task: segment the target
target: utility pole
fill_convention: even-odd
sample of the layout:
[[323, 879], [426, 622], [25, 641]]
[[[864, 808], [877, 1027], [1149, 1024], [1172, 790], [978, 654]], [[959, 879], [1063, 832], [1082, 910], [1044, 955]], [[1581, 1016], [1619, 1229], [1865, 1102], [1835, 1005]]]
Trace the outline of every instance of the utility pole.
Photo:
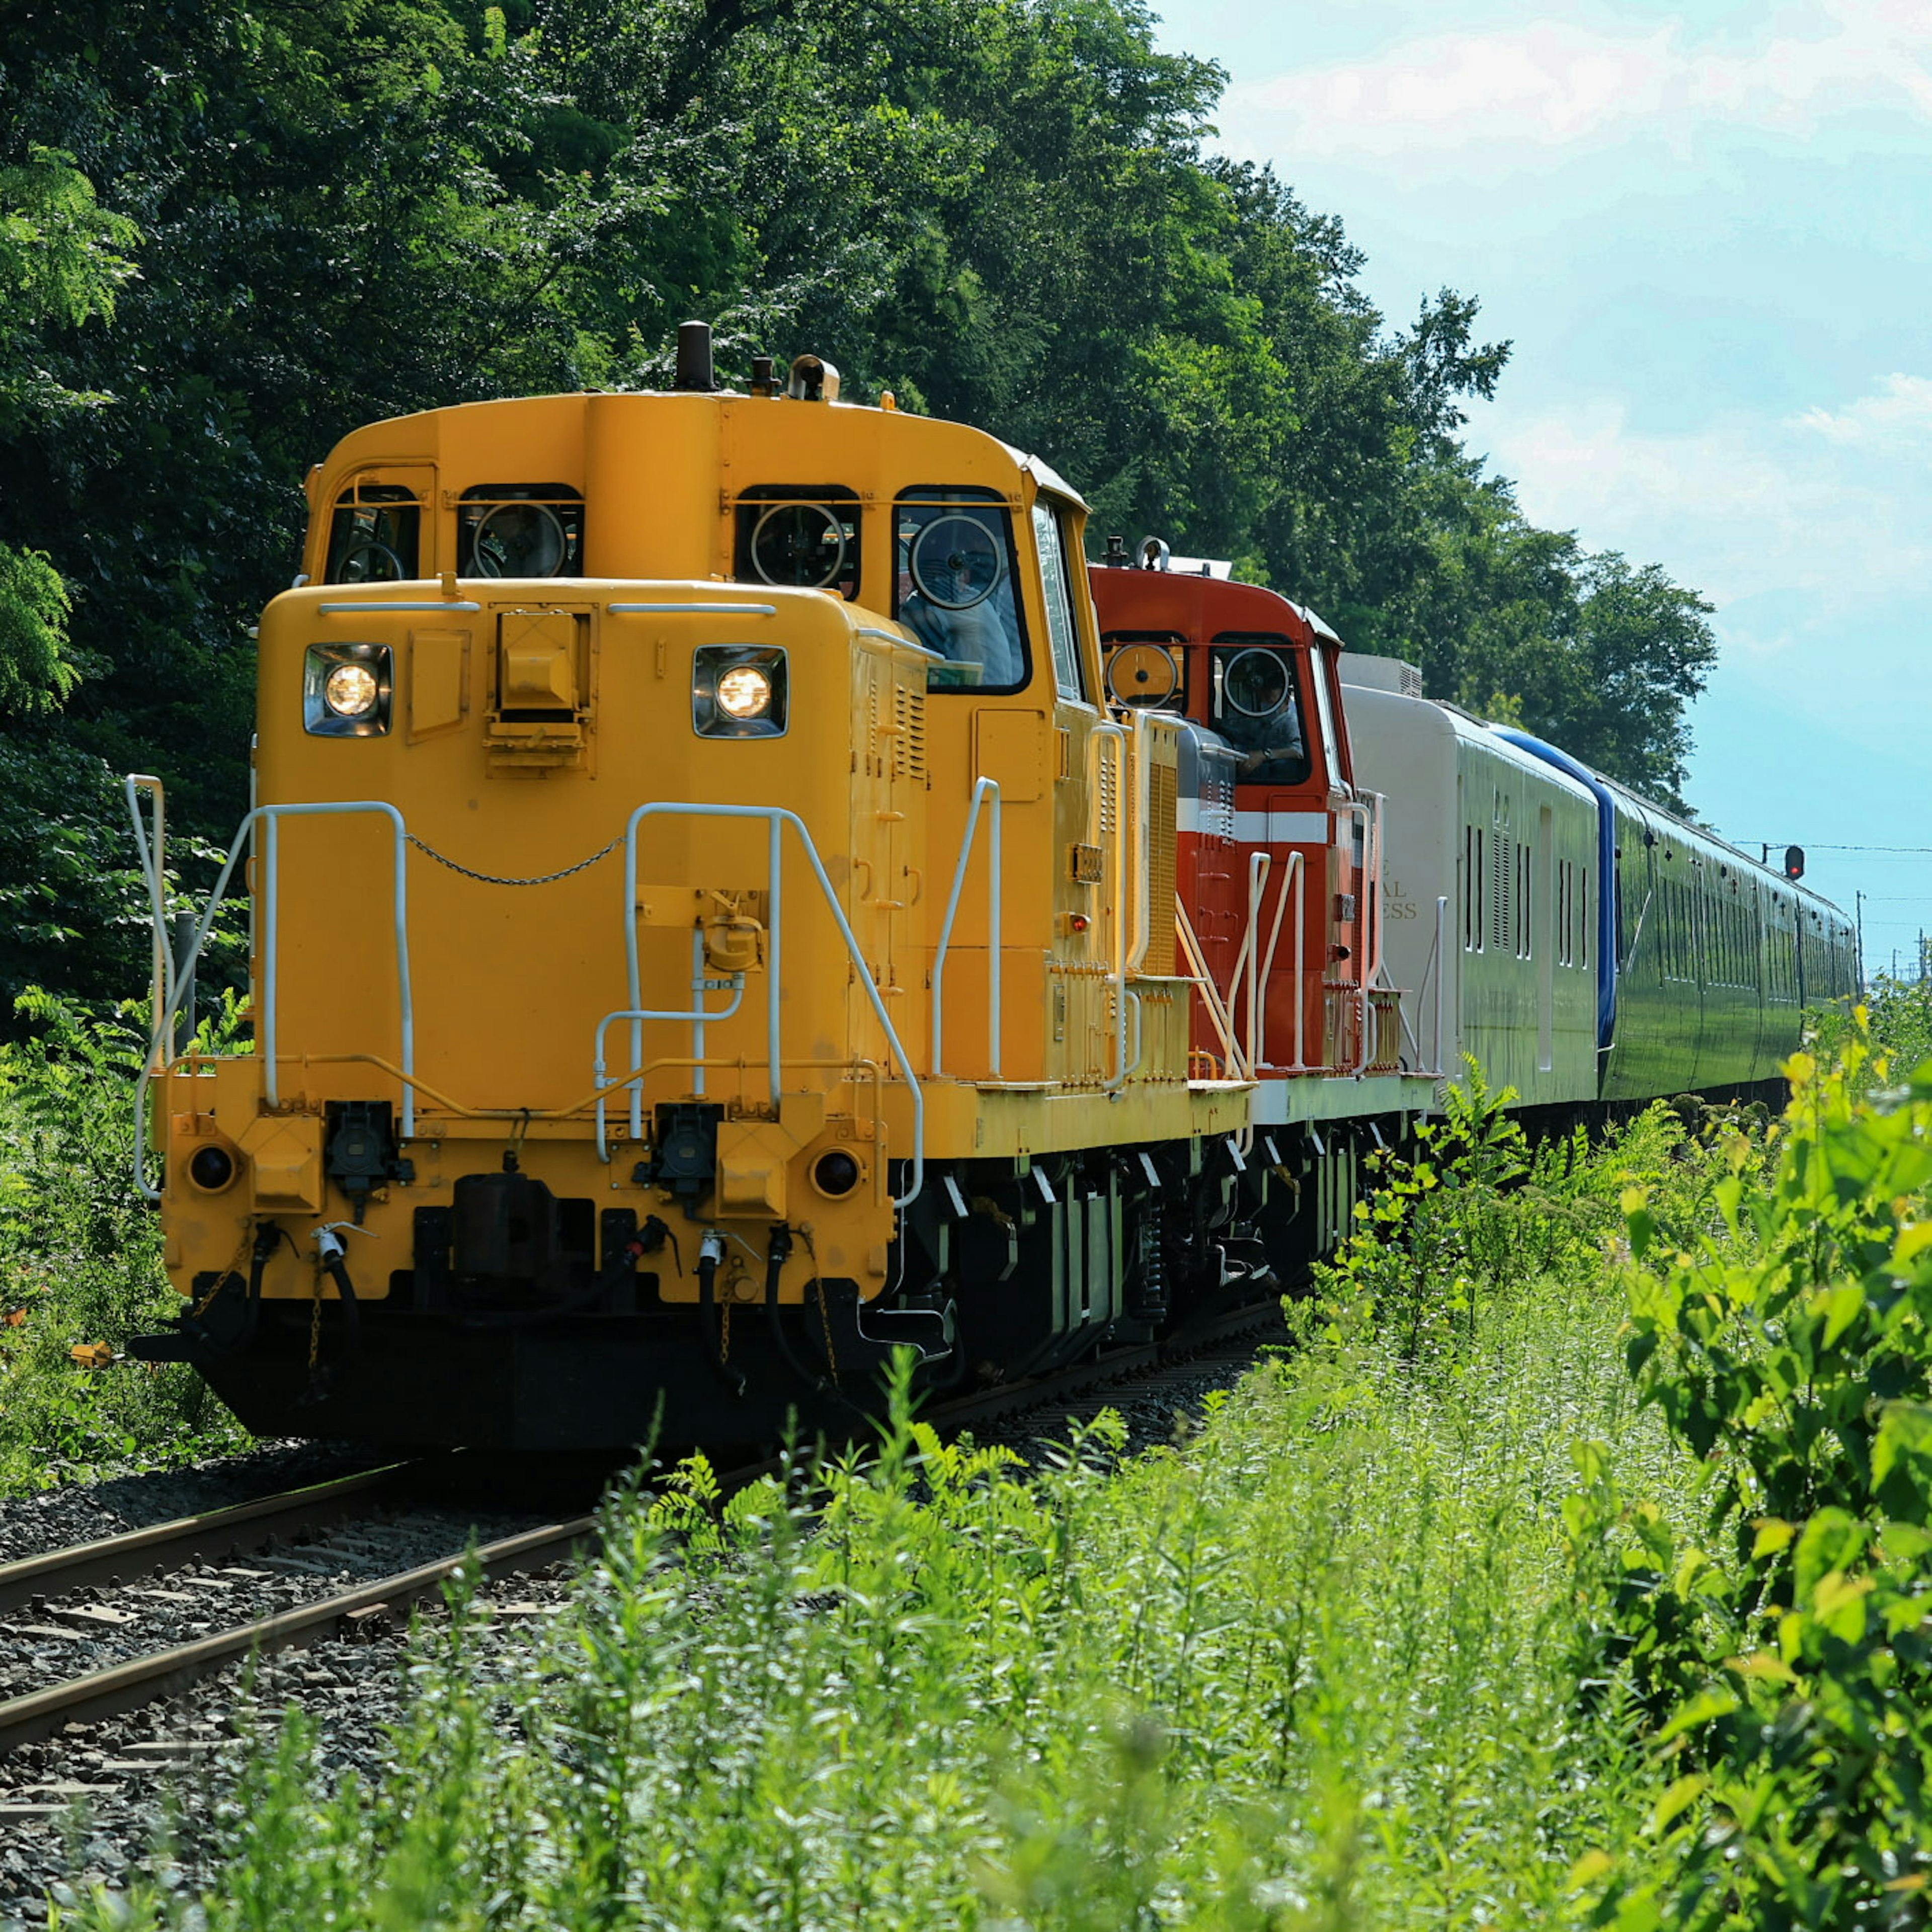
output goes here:
[[1864, 894], [1861, 890], [1855, 892], [1855, 914], [1859, 994], [1864, 996], [1867, 989], [1864, 964], [1862, 923], [1862, 904]]

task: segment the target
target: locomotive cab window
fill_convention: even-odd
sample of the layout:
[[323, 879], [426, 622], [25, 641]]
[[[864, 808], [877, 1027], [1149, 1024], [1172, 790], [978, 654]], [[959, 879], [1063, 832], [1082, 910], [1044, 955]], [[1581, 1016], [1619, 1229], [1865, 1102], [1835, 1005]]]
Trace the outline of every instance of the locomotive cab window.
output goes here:
[[1032, 515], [1058, 691], [1061, 698], [1082, 702], [1088, 696], [1084, 671], [1073, 614], [1065, 511], [1043, 500], [1035, 504]]
[[1005, 500], [993, 490], [970, 488], [922, 487], [908, 491], [894, 504], [894, 616], [944, 660], [928, 668], [929, 689], [971, 688], [983, 692], [1016, 692], [1028, 681], [1029, 663], [1026, 634], [1015, 592], [1013, 531]]
[[583, 574], [584, 503], [579, 494], [558, 484], [487, 484], [464, 490], [458, 507], [458, 568], [459, 576], [504, 578], [578, 577]]
[[1300, 686], [1295, 670], [1296, 656], [1285, 636], [1226, 633], [1216, 638], [1210, 659], [1211, 717], [1214, 725], [1242, 756], [1234, 776], [1238, 784], [1292, 786], [1306, 782], [1311, 770]]
[[779, 587], [826, 590], [850, 602], [859, 594], [861, 557], [861, 524], [858, 495], [849, 488], [830, 484], [758, 485], [743, 490], [736, 500], [734, 575], [739, 580]]
[[414, 579], [419, 574], [420, 502], [414, 491], [399, 484], [358, 482], [352, 483], [338, 499], [332, 518], [325, 581], [341, 584], [396, 582]]
[[1185, 713], [1186, 695], [1185, 640], [1177, 632], [1122, 631], [1107, 632], [1102, 639], [1107, 694], [1115, 703], [1132, 709], [1164, 710]]

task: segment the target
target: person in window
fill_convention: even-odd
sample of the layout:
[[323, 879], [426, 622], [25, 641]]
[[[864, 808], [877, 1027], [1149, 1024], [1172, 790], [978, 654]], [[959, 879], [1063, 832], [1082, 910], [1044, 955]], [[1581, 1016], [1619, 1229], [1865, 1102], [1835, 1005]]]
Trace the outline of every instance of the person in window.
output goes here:
[[1294, 679], [1287, 660], [1273, 650], [1247, 647], [1222, 660], [1222, 698], [1216, 724], [1241, 757], [1235, 775], [1237, 783], [1291, 785], [1305, 782], [1310, 767]]
[[1010, 592], [1001, 593], [1007, 574], [1000, 541], [975, 517], [951, 512], [923, 523], [904, 553], [910, 587], [900, 598], [898, 616], [925, 643], [961, 670], [951, 681], [993, 687], [1016, 686], [1024, 678], [1024, 657], [1010, 618]]
[[1249, 728], [1263, 742], [1241, 746], [1233, 728], [1226, 732], [1242, 754], [1235, 775], [1238, 782], [1290, 784], [1302, 782], [1307, 776], [1308, 759], [1298, 713], [1292, 706], [1256, 728], [1250, 721], [1234, 721]]

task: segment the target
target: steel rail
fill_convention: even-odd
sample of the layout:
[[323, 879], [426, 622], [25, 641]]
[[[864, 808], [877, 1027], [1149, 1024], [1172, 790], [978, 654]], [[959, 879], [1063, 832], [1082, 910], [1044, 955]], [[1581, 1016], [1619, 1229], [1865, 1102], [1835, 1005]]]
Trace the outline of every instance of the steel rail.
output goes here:
[[46, 1736], [68, 1723], [96, 1720], [124, 1712], [197, 1683], [231, 1663], [255, 1655], [302, 1647], [338, 1635], [347, 1620], [376, 1611], [402, 1608], [440, 1587], [473, 1560], [485, 1576], [494, 1577], [565, 1559], [596, 1533], [597, 1518], [588, 1515], [544, 1526], [357, 1586], [347, 1591], [0, 1703], [0, 1756]]
[[237, 1550], [259, 1549], [272, 1539], [302, 1528], [347, 1519], [362, 1512], [370, 1492], [388, 1488], [411, 1463], [398, 1463], [184, 1518], [178, 1519], [0, 1564], [0, 1616], [26, 1606], [34, 1598], [104, 1583], [132, 1581], [161, 1558], [176, 1564], [222, 1558]]

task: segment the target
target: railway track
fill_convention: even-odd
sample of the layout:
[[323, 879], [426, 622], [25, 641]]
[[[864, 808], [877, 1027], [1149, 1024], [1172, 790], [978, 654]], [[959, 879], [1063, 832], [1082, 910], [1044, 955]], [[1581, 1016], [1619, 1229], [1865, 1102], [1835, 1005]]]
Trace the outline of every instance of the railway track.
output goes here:
[[[388, 1570], [369, 1562], [386, 1511], [410, 1512], [410, 1490], [424, 1466], [403, 1463], [0, 1565], [0, 1641], [44, 1655], [113, 1640], [123, 1654], [0, 1700], [0, 1757], [71, 1725], [92, 1723], [185, 1691], [236, 1662], [312, 1645], [346, 1634], [380, 1634], [404, 1619], [411, 1605], [436, 1592], [470, 1558], [472, 1525], [448, 1512], [442, 1546], [433, 1558]], [[947, 1432], [1038, 1416], [1037, 1435], [1125, 1401], [1159, 1401], [1162, 1391], [1198, 1383], [1205, 1369], [1237, 1370], [1252, 1356], [1252, 1340], [1278, 1322], [1272, 1301], [1223, 1316], [1172, 1341], [1119, 1350], [1094, 1364], [934, 1404], [927, 1418]], [[484, 1577], [497, 1579], [564, 1562], [594, 1541], [598, 1520], [587, 1513], [518, 1528], [476, 1543], [473, 1558]], [[148, 1648], [142, 1637], [146, 1611], [161, 1606], [173, 1613], [158, 1621], [178, 1627], [187, 1612], [208, 1611], [215, 1625]], [[243, 1599], [281, 1580], [298, 1599], [223, 1622], [224, 1598]], [[344, 1551], [344, 1537], [367, 1574], [342, 1587], [313, 1593]], [[734, 1486], [776, 1470], [776, 1462], [758, 1460], [719, 1472]], [[0, 1798], [0, 1816], [22, 1808]], [[190, 1614], [191, 1628], [211, 1620]]]
[[[411, 1490], [434, 1465], [406, 1462], [0, 1564], [0, 1642], [9, 1660], [0, 1697], [0, 1758], [68, 1724], [92, 1722], [185, 1690], [230, 1664], [391, 1621], [447, 1579], [466, 1558], [475, 1526], [470, 1514], [415, 1501]], [[532, 1526], [526, 1513], [509, 1533], [483, 1536], [476, 1554], [492, 1576], [562, 1560], [589, 1531], [590, 1518]]]

